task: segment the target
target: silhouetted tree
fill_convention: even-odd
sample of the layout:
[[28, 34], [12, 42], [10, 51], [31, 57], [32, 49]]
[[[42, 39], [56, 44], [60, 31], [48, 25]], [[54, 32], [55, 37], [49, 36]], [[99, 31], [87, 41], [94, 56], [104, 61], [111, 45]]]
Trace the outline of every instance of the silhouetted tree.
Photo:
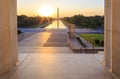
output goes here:
[[21, 16], [17, 16], [18, 27], [27, 28], [32, 27], [30, 26], [38, 25], [39, 26], [47, 23], [52, 21], [53, 19], [50, 17], [43, 17], [37, 16], [33, 17], [29, 17], [25, 15], [19, 15]]

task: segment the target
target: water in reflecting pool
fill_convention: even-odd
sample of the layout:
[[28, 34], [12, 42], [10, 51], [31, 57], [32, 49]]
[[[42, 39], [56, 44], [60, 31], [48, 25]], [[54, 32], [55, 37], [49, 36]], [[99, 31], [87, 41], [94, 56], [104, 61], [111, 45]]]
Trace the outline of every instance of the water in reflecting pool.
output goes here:
[[[46, 27], [46, 28], [50, 28], [57, 29], [58, 28], [57, 25], [57, 21], [53, 21], [52, 24], [51, 24], [47, 26]], [[66, 29], [66, 26], [61, 22], [63, 21], [59, 21], [59, 28], [62, 29]]]

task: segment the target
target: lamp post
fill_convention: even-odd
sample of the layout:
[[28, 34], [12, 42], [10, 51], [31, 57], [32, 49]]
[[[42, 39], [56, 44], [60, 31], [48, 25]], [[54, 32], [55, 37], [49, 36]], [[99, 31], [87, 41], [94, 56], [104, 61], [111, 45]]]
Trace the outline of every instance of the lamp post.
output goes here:
[[92, 37], [93, 45], [93, 54], [95, 53], [94, 50], [94, 45], [95, 47], [94, 43], [94, 39], [95, 41], [94, 37]]

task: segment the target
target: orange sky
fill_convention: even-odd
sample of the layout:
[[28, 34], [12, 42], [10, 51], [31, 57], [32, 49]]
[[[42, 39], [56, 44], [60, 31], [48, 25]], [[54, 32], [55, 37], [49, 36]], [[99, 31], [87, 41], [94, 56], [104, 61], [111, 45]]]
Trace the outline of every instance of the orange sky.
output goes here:
[[104, 15], [104, 0], [63, 0], [65, 1], [61, 0], [18, 0], [17, 5], [18, 3], [18, 10], [17, 8], [18, 15], [20, 15], [24, 14], [30, 16], [34, 16], [39, 15], [41, 16], [38, 10], [43, 6], [48, 5], [53, 7], [54, 11], [55, 12], [51, 15], [54, 17], [56, 17], [57, 7], [59, 7], [60, 11], [60, 17], [71, 16], [75, 15], [76, 14], [82, 14], [86, 16], [102, 15]]

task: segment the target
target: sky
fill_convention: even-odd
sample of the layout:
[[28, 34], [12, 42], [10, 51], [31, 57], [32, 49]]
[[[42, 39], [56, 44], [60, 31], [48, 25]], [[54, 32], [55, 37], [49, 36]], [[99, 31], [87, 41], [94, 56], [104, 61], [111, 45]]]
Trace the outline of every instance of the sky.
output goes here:
[[18, 1], [17, 4], [17, 13], [18, 15], [22, 15], [25, 14], [23, 15], [34, 16], [38, 15], [43, 16], [40, 13], [40, 9], [44, 6], [48, 6], [52, 7], [52, 8], [54, 11], [52, 15], [50, 16], [52, 17], [56, 17], [57, 9], [56, 11], [57, 7], [59, 7], [60, 13], [60, 17], [72, 16], [78, 14], [83, 14], [85, 16], [89, 16], [100, 15], [104, 15], [104, 0], [16, 0]]

